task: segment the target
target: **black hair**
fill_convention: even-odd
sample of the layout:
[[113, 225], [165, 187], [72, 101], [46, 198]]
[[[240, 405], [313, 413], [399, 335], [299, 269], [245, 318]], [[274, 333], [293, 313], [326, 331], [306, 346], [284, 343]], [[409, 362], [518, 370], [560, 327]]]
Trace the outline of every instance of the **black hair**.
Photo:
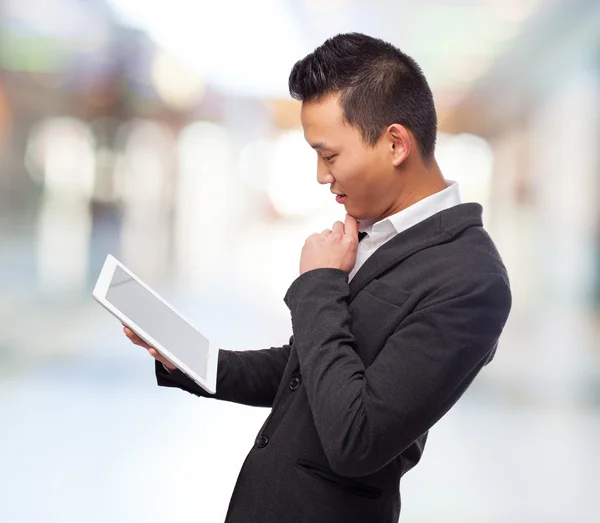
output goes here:
[[401, 124], [412, 131], [416, 138], [422, 157], [427, 160], [433, 156], [437, 130], [437, 120], [433, 96], [424, 74], [416, 61], [391, 44], [379, 39], [359, 33], [345, 33], [330, 38], [308, 55], [294, 65], [289, 77], [289, 89], [292, 97], [303, 102], [318, 101], [331, 94], [340, 93], [340, 100], [346, 121], [357, 128], [368, 145], [374, 146], [385, 129], [393, 123]]

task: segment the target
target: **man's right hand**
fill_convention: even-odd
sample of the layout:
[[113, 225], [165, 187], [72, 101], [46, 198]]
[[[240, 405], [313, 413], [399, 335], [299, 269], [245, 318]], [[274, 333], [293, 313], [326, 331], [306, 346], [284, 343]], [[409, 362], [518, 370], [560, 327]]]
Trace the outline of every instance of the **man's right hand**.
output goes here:
[[161, 363], [168, 369], [172, 371], [178, 367], [175, 366], [163, 356], [153, 347], [148, 344], [143, 340], [129, 328], [125, 325], [123, 330], [125, 334], [134, 344], [142, 347], [146, 349], [155, 359]]

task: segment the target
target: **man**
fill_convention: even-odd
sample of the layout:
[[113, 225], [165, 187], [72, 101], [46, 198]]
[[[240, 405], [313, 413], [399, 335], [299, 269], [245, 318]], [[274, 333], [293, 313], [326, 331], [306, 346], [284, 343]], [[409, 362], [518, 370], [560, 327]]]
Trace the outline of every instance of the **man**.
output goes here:
[[[445, 181], [434, 157], [436, 117], [432, 94], [418, 64], [390, 44], [355, 32], [334, 36], [294, 66], [289, 79], [291, 95], [302, 102], [301, 118], [306, 140], [317, 152], [317, 179], [330, 188], [347, 212], [346, 220], [308, 238], [301, 252], [300, 276], [293, 282], [284, 299], [291, 312], [293, 335], [286, 346], [255, 351], [220, 351], [216, 399], [272, 408], [239, 474], [225, 521], [233, 523], [397, 522], [400, 511], [399, 479], [420, 460], [428, 431], [462, 395], [482, 367], [491, 360], [512, 304], [507, 272], [492, 241], [483, 228], [479, 203], [460, 204], [457, 184]], [[134, 343], [145, 346], [155, 358], [158, 385], [181, 388], [199, 396], [210, 396], [127, 329]]]

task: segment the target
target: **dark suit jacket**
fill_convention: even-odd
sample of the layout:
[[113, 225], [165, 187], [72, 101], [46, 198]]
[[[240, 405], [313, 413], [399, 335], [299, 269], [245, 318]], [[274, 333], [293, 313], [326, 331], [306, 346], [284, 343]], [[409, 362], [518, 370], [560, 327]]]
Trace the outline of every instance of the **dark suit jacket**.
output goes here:
[[[284, 299], [291, 312], [293, 337], [282, 347], [253, 351], [220, 351], [216, 399], [273, 408], [242, 467], [229, 505], [227, 523], [390, 523], [398, 521], [400, 509], [399, 479], [420, 460], [428, 430], [452, 407], [494, 353], [512, 303], [507, 273], [494, 244], [482, 226], [480, 204], [468, 203], [445, 210], [403, 232], [379, 248], [348, 283], [348, 273], [333, 268], [309, 271], [294, 280]], [[178, 370], [170, 374], [157, 364], [158, 385], [176, 387], [200, 396], [210, 396]]]

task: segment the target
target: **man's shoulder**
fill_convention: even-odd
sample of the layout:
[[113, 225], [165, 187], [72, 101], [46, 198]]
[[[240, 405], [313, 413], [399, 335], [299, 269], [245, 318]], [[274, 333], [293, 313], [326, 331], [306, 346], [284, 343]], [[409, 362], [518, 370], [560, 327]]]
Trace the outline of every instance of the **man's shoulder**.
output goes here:
[[506, 268], [496, 244], [486, 230], [482, 227], [470, 227], [446, 242], [442, 242], [422, 250], [414, 254], [401, 269], [404, 273], [408, 269], [418, 277], [420, 272], [424, 277], [436, 280], [445, 279], [455, 279], [466, 275], [471, 278], [480, 277], [484, 278], [490, 274], [496, 274], [506, 276]]
[[460, 296], [467, 297], [489, 292], [500, 293], [510, 298], [510, 286], [508, 274], [500, 254], [491, 237], [483, 227], [470, 227], [449, 241], [432, 246], [416, 253], [391, 270], [383, 278], [387, 284], [401, 289], [412, 296], [414, 303], [424, 305], [453, 299]]

